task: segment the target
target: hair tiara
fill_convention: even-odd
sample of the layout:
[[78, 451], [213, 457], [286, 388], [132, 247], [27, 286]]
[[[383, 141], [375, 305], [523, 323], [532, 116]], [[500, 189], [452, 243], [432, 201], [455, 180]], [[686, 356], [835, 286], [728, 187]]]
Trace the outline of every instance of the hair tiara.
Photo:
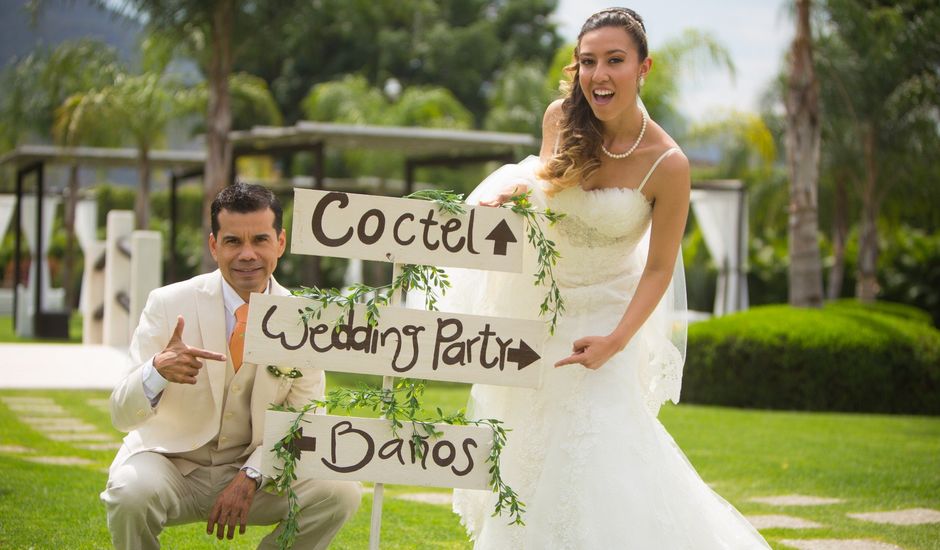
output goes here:
[[605, 14], [616, 14], [624, 16], [630, 21], [639, 27], [645, 36], [646, 32], [645, 26], [629, 9], [619, 7], [604, 8], [590, 17], [593, 18]]

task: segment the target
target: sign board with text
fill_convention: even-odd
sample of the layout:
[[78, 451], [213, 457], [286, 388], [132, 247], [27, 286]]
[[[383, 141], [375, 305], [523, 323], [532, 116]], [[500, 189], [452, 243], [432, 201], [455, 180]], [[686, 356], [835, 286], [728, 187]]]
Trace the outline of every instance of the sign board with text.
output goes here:
[[[411, 442], [411, 427], [406, 425], [397, 436], [393, 434], [388, 420], [326, 415], [306, 414], [301, 424], [301, 437], [293, 443], [293, 451], [299, 458], [296, 463], [297, 479], [351, 480], [424, 486], [475, 489], [488, 489], [490, 465], [486, 461], [492, 448], [493, 434], [489, 427], [434, 425], [442, 436], [433, 438], [422, 438], [420, 448]], [[278, 476], [280, 464], [273, 451], [274, 445], [289, 433], [297, 413], [266, 411], [263, 446], [262, 473], [270, 477]]]
[[466, 214], [454, 215], [441, 212], [435, 203], [428, 201], [295, 188], [291, 253], [403, 263], [483, 269], [508, 272], [521, 272], [524, 238], [522, 217], [502, 208], [466, 206]]
[[545, 325], [542, 321], [497, 318], [383, 306], [376, 327], [367, 324], [365, 306], [357, 305], [350, 316], [337, 326], [336, 322], [342, 311], [337, 305], [322, 310], [320, 318], [301, 319], [306, 306], [319, 306], [319, 302], [298, 297], [251, 294], [245, 345], [245, 360], [256, 364], [298, 368], [319, 368], [323, 370], [470, 383], [478, 383], [534, 388], [540, 385], [540, 358], [545, 337]]

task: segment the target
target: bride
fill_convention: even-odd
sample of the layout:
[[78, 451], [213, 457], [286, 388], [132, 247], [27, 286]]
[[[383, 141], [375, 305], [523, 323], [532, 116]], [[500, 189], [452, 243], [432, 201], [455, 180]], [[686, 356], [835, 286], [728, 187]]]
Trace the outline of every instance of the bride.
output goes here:
[[[547, 231], [562, 255], [553, 272], [567, 309], [543, 349], [544, 374], [541, 387], [534, 390], [477, 385], [472, 389], [471, 416], [502, 419], [511, 430], [502, 459], [502, 476], [526, 504], [525, 526], [509, 525], [508, 516], [492, 516], [496, 495], [483, 491], [455, 490], [454, 507], [479, 549], [585, 549], [688, 550], [770, 548], [756, 530], [730, 505], [705, 484], [655, 416], [664, 400], [678, 401], [685, 336], [683, 321], [670, 313], [685, 305], [681, 263], [676, 261], [689, 209], [690, 181], [688, 161], [668, 134], [650, 118], [637, 97], [651, 66], [643, 21], [632, 9], [611, 8], [592, 15], [580, 31], [573, 64], [566, 69], [574, 76], [564, 99], [551, 104], [545, 112], [541, 156], [497, 170], [469, 197], [468, 202], [497, 206], [523, 190], [533, 191], [532, 200], [567, 215]], [[532, 286], [531, 276], [452, 270], [453, 286], [441, 306], [479, 314], [518, 317], [537, 310], [545, 289]]]

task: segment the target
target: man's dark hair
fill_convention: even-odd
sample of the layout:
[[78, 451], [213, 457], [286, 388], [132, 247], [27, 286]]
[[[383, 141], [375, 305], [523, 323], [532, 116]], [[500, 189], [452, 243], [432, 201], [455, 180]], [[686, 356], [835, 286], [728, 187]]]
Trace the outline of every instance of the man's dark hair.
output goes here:
[[271, 190], [259, 185], [237, 182], [234, 184], [226, 187], [216, 196], [211, 205], [211, 218], [212, 234], [217, 236], [220, 227], [218, 219], [219, 214], [223, 209], [234, 213], [249, 213], [264, 210], [270, 208], [274, 213], [275, 217], [273, 225], [277, 235], [282, 231], [283, 212], [279, 201]]

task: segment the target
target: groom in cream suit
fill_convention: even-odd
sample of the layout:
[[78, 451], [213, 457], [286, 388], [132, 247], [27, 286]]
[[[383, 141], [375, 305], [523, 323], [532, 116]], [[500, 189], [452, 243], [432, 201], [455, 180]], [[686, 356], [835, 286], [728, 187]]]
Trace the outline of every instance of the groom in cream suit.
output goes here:
[[[109, 528], [115, 548], [159, 548], [158, 536], [165, 526], [206, 521], [208, 533], [233, 538], [236, 526], [243, 535], [246, 524], [278, 524], [288, 513], [287, 498], [259, 490], [266, 481], [260, 473], [265, 410], [273, 403], [299, 407], [324, 394], [324, 372], [305, 370], [300, 378], [274, 375], [263, 366], [242, 362], [247, 303], [252, 292], [289, 295], [271, 276], [286, 245], [281, 208], [274, 194], [263, 187], [238, 183], [223, 190], [213, 202], [210, 248], [219, 270], [155, 290], [150, 295], [129, 349], [135, 367], [116, 387], [109, 400], [114, 427], [129, 433], [110, 468], [108, 485], [101, 496], [107, 508]], [[359, 483], [302, 479], [294, 483], [301, 510], [295, 549], [325, 549], [342, 525], [358, 508], [361, 496]], [[261, 548], [275, 548], [280, 526], [262, 540]]]

